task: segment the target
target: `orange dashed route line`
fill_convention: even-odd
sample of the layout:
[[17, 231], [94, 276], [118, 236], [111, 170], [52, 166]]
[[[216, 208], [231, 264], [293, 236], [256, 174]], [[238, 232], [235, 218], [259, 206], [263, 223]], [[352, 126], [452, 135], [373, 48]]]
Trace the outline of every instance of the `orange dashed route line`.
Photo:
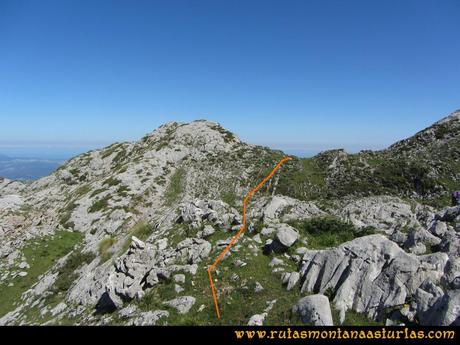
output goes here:
[[285, 157], [281, 159], [268, 175], [253, 189], [247, 193], [243, 201], [243, 223], [240, 228], [236, 235], [232, 238], [230, 242], [219, 255], [215, 261], [208, 269], [208, 274], [212, 293], [218, 319], [220, 319], [220, 312], [216, 294], [216, 291], [212, 276], [212, 271], [227, 252], [245, 230], [246, 226], [246, 213], [247, 203], [254, 193], [258, 191], [274, 174], [281, 166], [281, 165], [287, 161], [292, 160], [292, 157]]

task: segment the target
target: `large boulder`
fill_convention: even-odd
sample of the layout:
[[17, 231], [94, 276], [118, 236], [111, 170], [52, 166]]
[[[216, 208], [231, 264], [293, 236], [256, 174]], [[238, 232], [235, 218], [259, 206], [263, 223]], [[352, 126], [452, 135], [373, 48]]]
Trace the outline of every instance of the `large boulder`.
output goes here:
[[296, 242], [299, 237], [299, 233], [292, 227], [286, 224], [280, 224], [275, 235], [275, 240], [285, 247], [290, 247]]
[[292, 313], [299, 315], [303, 323], [311, 325], [320, 326], [332, 326], [333, 322], [331, 310], [328, 297], [320, 294], [316, 294], [301, 298], [292, 309]]
[[430, 232], [434, 235], [438, 237], [441, 237], [446, 233], [447, 229], [447, 225], [446, 223], [439, 220], [435, 220], [431, 225], [429, 229]]

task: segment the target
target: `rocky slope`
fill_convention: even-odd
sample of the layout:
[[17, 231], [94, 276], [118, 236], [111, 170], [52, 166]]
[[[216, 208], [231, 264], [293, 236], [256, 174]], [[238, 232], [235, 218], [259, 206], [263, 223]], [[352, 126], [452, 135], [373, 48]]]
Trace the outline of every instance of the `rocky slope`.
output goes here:
[[[459, 236], [460, 208], [439, 207], [445, 200], [447, 191], [458, 182], [460, 112], [456, 112], [425, 130], [380, 152], [362, 152], [353, 156], [339, 150], [326, 152], [310, 159], [295, 158], [285, 164], [249, 202], [247, 230], [217, 268], [215, 278], [222, 319], [216, 318], [206, 270], [240, 227], [242, 221], [241, 206], [244, 195], [258, 183], [284, 155], [280, 152], [244, 143], [217, 124], [202, 120], [187, 124], [167, 123], [135, 143], [119, 143], [75, 157], [51, 175], [28, 184], [0, 179], [0, 285], [3, 292], [0, 298], [0, 324], [134, 324], [250, 324], [411, 323], [447, 325], [458, 322], [460, 277]], [[324, 298], [332, 304], [323, 309]]]

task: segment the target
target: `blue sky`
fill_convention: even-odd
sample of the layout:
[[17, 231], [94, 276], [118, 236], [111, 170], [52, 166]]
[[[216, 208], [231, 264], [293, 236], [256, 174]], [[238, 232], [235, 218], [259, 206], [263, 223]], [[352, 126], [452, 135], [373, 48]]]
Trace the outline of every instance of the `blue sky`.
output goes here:
[[47, 1], [0, 0], [0, 153], [33, 147], [44, 152], [53, 150], [78, 151], [116, 141], [137, 139], [165, 122], [173, 120], [183, 122], [204, 118], [219, 122], [246, 141], [284, 149], [309, 150], [344, 147], [350, 150], [384, 147], [421, 129], [460, 107], [460, 0], [312, 1], [271, 1], [267, 0], [159, 1]]

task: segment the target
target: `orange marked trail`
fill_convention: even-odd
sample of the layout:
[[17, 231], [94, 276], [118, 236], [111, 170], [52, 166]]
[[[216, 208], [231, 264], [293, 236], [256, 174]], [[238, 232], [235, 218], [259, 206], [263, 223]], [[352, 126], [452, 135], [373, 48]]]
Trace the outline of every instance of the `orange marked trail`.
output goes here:
[[253, 189], [247, 193], [243, 201], [243, 223], [240, 228], [236, 235], [232, 238], [230, 242], [223, 250], [219, 255], [215, 261], [208, 269], [208, 273], [210, 284], [217, 315], [218, 319], [220, 319], [220, 312], [216, 294], [216, 291], [212, 276], [212, 271], [227, 252], [245, 230], [246, 226], [246, 213], [247, 203], [252, 196], [256, 192], [268, 181], [281, 166], [281, 165], [287, 161], [292, 160], [292, 157], [285, 157], [281, 159], [268, 175]]

